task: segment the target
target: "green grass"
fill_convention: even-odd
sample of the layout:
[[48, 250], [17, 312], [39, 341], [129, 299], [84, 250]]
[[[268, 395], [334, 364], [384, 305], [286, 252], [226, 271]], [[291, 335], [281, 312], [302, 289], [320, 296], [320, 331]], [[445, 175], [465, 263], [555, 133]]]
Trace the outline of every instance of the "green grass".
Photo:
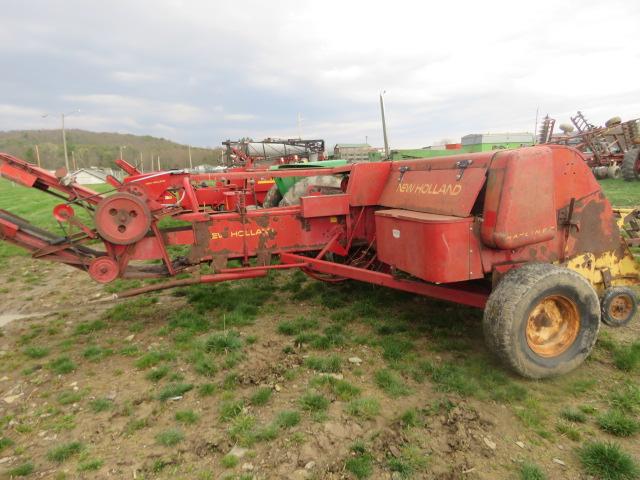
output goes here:
[[83, 397], [82, 393], [71, 390], [67, 390], [69, 391], [64, 391], [59, 394], [57, 398], [58, 403], [62, 405], [68, 405], [79, 402]]
[[170, 368], [166, 365], [162, 365], [149, 371], [145, 376], [146, 379], [154, 382], [159, 382], [162, 378], [166, 377], [169, 372], [170, 372]]
[[633, 480], [640, 477], [640, 469], [637, 464], [630, 455], [623, 451], [619, 444], [614, 443], [596, 442], [589, 442], [579, 449], [578, 454], [583, 468], [587, 474], [592, 475], [601, 480]]
[[312, 329], [316, 329], [319, 325], [317, 320], [313, 319], [308, 319], [304, 317], [299, 317], [294, 320], [287, 321], [283, 321], [278, 324], [277, 331], [282, 334], [291, 336], [300, 334], [304, 332]]
[[7, 437], [0, 437], [0, 452], [1, 452], [6, 448], [13, 446], [15, 444], [14, 441]]
[[89, 402], [90, 409], [95, 413], [98, 413], [110, 410], [113, 408], [113, 401], [109, 399], [105, 398], [97, 398]]
[[200, 417], [199, 415], [192, 410], [184, 410], [175, 412], [175, 417], [176, 421], [189, 425], [197, 423]]
[[22, 477], [27, 476], [34, 472], [35, 468], [34, 464], [31, 462], [26, 462], [22, 464], [12, 468], [8, 471], [9, 477]]
[[84, 445], [80, 442], [75, 441], [73, 442], [63, 443], [56, 447], [50, 450], [47, 454], [47, 458], [51, 461], [61, 463], [67, 460], [73, 456], [78, 454], [84, 450]]
[[99, 459], [86, 459], [88, 460], [81, 461], [78, 465], [78, 471], [82, 472], [91, 471], [96, 471], [100, 469], [104, 465], [104, 461]]
[[320, 412], [324, 411], [328, 408], [330, 401], [320, 393], [307, 392], [299, 399], [299, 403], [301, 408], [306, 411], [313, 412]]
[[96, 362], [104, 358], [113, 354], [113, 349], [103, 348], [97, 345], [93, 345], [86, 348], [83, 353], [83, 357], [89, 360], [89, 361]]
[[629, 437], [637, 434], [640, 430], [640, 422], [634, 418], [617, 409], [613, 409], [597, 417], [598, 426], [604, 431], [616, 436], [623, 437]]
[[341, 400], [347, 401], [357, 397], [361, 394], [361, 389], [345, 380], [339, 379], [326, 375], [322, 375], [316, 377], [311, 380], [310, 385], [316, 388], [326, 390]]
[[399, 419], [400, 423], [403, 428], [410, 428], [424, 425], [423, 415], [415, 408], [411, 408], [406, 410], [401, 414]]
[[266, 405], [269, 401], [272, 395], [272, 389], [269, 387], [262, 387], [253, 393], [250, 398], [250, 403], [255, 406], [261, 406]]
[[355, 417], [363, 419], [371, 419], [378, 415], [380, 411], [380, 404], [377, 399], [368, 397], [369, 398], [361, 398], [352, 400], [346, 405], [345, 409], [347, 413]]
[[227, 421], [231, 420], [241, 414], [244, 408], [244, 402], [241, 400], [227, 400], [220, 403], [219, 416], [220, 420]]
[[306, 367], [319, 372], [328, 373], [335, 373], [340, 372], [342, 364], [342, 359], [336, 355], [332, 355], [327, 357], [321, 357], [311, 356], [303, 360]]
[[367, 450], [362, 442], [355, 442], [351, 448], [351, 456], [345, 461], [345, 469], [348, 471], [358, 479], [365, 479], [370, 477], [373, 472], [373, 457]]
[[236, 351], [242, 347], [243, 343], [238, 332], [236, 331], [229, 331], [223, 334], [215, 334], [208, 337], [205, 343], [205, 350], [208, 352], [213, 352], [219, 354]]
[[132, 319], [145, 320], [157, 317], [158, 311], [157, 301], [159, 300], [155, 297], [143, 296], [138, 298], [121, 303], [109, 309], [102, 314], [102, 319], [110, 321], [121, 322], [128, 322]]
[[560, 411], [560, 417], [566, 420], [571, 422], [582, 423], [586, 422], [587, 418], [586, 414], [578, 409], [570, 408], [565, 408]]
[[184, 440], [184, 434], [180, 430], [174, 429], [168, 429], [156, 435], [155, 439], [158, 444], [164, 446], [168, 447], [176, 445]]
[[23, 351], [27, 356], [33, 359], [40, 359], [48, 355], [50, 351], [48, 348], [44, 347], [32, 346], [28, 346]]
[[198, 395], [202, 397], [212, 396], [213, 395], [217, 392], [217, 386], [211, 383], [206, 383], [201, 385], [198, 388]]
[[403, 359], [407, 355], [414, 349], [413, 343], [407, 339], [396, 336], [386, 336], [381, 339], [380, 344], [383, 351], [383, 358], [390, 361]]
[[48, 367], [53, 373], [61, 375], [68, 374], [76, 370], [76, 365], [69, 357], [65, 356], [61, 356], [56, 359], [49, 362]]
[[172, 383], [167, 385], [162, 389], [158, 395], [158, 400], [165, 401], [171, 398], [183, 396], [184, 394], [193, 389], [193, 385], [184, 383]]
[[640, 365], [640, 342], [635, 342], [629, 345], [618, 346], [613, 352], [613, 361], [615, 366], [622, 371], [629, 372], [636, 370]]
[[171, 351], [161, 351], [156, 350], [148, 352], [138, 359], [135, 363], [136, 368], [141, 369], [146, 369], [157, 365], [162, 362], [170, 361], [174, 361], [176, 358], [176, 354]]
[[221, 464], [224, 468], [228, 469], [236, 467], [239, 463], [239, 458], [234, 455], [228, 454], [221, 458]]
[[416, 471], [424, 470], [428, 463], [428, 458], [416, 446], [406, 445], [401, 450], [400, 456], [388, 458], [388, 468], [393, 472], [398, 472], [401, 478], [411, 478]]
[[608, 395], [608, 400], [613, 407], [631, 413], [635, 413], [640, 412], [640, 386], [630, 381], [629, 382], [619, 385]]
[[607, 197], [614, 206], [623, 207], [640, 205], [640, 191], [637, 182], [627, 182], [619, 180], [608, 179], [598, 180]]
[[572, 422], [560, 421], [556, 425], [556, 431], [567, 438], [573, 441], [579, 441], [581, 437], [581, 433], [575, 426]]
[[290, 410], [286, 410], [278, 413], [274, 422], [279, 428], [287, 429], [295, 426], [299, 424], [301, 420], [299, 412]]
[[376, 371], [374, 377], [376, 385], [384, 391], [388, 395], [394, 398], [408, 395], [411, 393], [411, 389], [407, 386], [403, 380], [399, 375], [388, 369], [383, 369]]
[[74, 333], [77, 335], [85, 335], [95, 333], [106, 328], [107, 324], [103, 321], [99, 319], [91, 321], [86, 321], [79, 324], [75, 327]]
[[529, 462], [525, 462], [520, 465], [518, 473], [520, 480], [545, 480], [548, 478], [541, 469], [536, 464]]

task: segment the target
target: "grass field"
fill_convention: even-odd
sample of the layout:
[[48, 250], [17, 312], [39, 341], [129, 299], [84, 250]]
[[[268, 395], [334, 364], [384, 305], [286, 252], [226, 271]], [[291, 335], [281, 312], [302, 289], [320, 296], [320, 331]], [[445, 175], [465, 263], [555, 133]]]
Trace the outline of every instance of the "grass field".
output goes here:
[[[216, 285], [202, 285], [118, 303], [85, 304], [87, 298], [106, 293], [80, 273], [62, 266], [44, 267], [0, 244], [0, 301], [6, 313], [32, 304], [32, 311], [50, 311], [49, 315], [10, 323], [0, 331], [0, 457], [9, 458], [0, 468], [8, 478], [42, 474], [56, 479], [91, 478], [96, 475], [145, 479], [355, 478], [522, 479], [588, 478], [631, 479], [640, 477], [640, 330], [636, 322], [627, 329], [601, 329], [600, 341], [585, 365], [568, 375], [544, 382], [525, 380], [506, 371], [483, 346], [480, 311], [355, 282], [333, 285], [310, 280], [301, 272], [275, 274], [263, 279]], [[46, 227], [56, 228], [49, 214], [56, 201], [39, 192], [0, 182], [0, 206]], [[640, 204], [640, 184], [606, 181], [602, 184], [616, 205]]]

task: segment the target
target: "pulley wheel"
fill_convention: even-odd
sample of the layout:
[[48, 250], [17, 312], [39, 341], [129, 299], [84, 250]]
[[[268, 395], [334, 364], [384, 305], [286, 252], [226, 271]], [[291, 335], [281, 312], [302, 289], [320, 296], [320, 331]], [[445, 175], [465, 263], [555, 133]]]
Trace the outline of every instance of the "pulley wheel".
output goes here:
[[119, 273], [119, 267], [116, 261], [108, 257], [98, 257], [92, 261], [89, 267], [89, 274], [94, 280], [100, 283], [107, 283], [111, 282], [117, 278]]
[[129, 193], [120, 192], [107, 197], [98, 204], [95, 214], [95, 224], [98, 232], [102, 238], [114, 244], [123, 245], [128, 245], [136, 242], [145, 236], [151, 225], [151, 214], [149, 208], [143, 199]]

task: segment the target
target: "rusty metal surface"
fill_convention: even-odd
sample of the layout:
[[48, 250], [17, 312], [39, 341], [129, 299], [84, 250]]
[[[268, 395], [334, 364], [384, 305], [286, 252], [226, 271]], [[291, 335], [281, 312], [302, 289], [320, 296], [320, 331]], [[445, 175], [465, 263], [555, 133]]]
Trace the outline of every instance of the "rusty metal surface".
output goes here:
[[541, 357], [548, 358], [556, 357], [562, 354], [574, 343], [581, 325], [580, 316], [575, 302], [561, 295], [552, 295], [541, 300], [533, 309], [528, 317], [525, 331], [527, 343], [530, 349]]

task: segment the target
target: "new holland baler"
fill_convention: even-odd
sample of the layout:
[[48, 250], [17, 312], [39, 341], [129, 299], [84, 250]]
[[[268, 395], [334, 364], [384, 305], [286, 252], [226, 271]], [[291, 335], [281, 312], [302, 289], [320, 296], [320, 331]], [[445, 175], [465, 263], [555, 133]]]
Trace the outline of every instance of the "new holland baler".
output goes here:
[[[405, 161], [352, 164], [323, 169], [300, 169], [269, 172], [274, 178], [297, 177], [281, 207], [255, 208], [248, 199], [256, 182], [265, 172], [227, 172], [209, 175], [215, 186], [204, 186], [183, 170], [145, 174], [134, 172], [107, 194], [99, 194], [14, 157], [0, 153], [0, 175], [15, 182], [58, 196], [64, 201], [51, 212], [66, 227], [64, 235], [47, 232], [5, 211], [0, 211], [0, 238], [30, 250], [34, 258], [58, 261], [86, 271], [95, 281], [107, 283], [119, 278], [168, 278], [164, 283], [155, 283], [123, 294], [131, 295], [174, 286], [265, 276], [270, 270], [297, 268], [320, 280], [338, 282], [349, 278], [484, 309], [484, 328], [487, 344], [508, 366], [526, 377], [541, 378], [564, 373], [578, 366], [591, 352], [602, 320], [611, 325], [626, 325], [636, 313], [637, 301], [633, 288], [640, 281], [640, 270], [628, 245], [638, 243], [638, 211], [614, 211], [578, 151], [565, 146], [540, 146], [526, 148]], [[224, 211], [211, 207], [212, 190], [231, 182], [239, 187], [225, 191]], [[82, 223], [73, 208], [85, 208], [93, 222]], [[180, 221], [182, 226], [162, 228], [166, 218]], [[188, 253], [172, 256], [170, 247], [179, 245]], [[213, 274], [199, 274], [202, 263], [210, 264]], [[241, 267], [229, 267], [229, 260], [240, 260]], [[169, 278], [187, 272], [192, 275], [178, 280]]]

